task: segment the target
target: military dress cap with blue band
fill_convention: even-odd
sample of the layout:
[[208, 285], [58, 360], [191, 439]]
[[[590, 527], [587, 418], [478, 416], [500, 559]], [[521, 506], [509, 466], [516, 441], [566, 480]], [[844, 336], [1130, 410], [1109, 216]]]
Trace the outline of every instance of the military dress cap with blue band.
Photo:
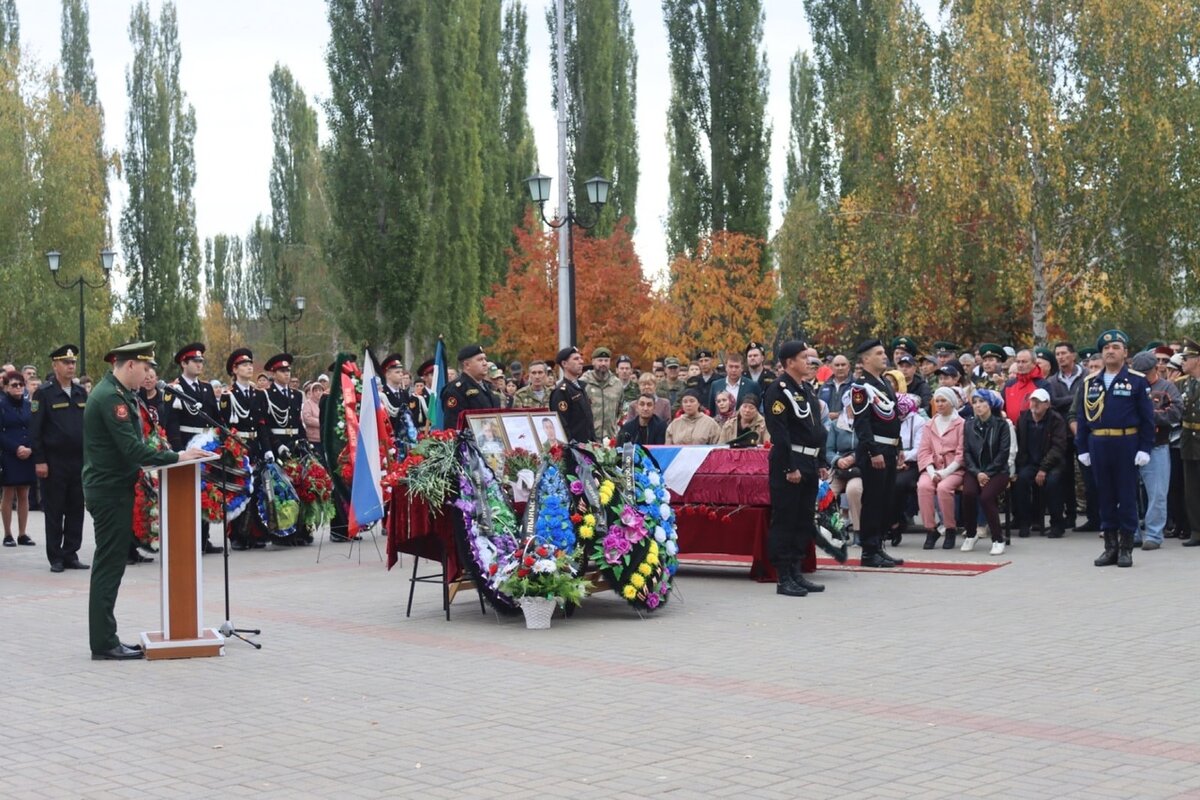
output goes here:
[[1097, 343], [1097, 350], [1102, 351], [1106, 345], [1114, 343], [1122, 343], [1127, 349], [1130, 343], [1130, 338], [1125, 332], [1118, 329], [1110, 329], [1101, 334], [1098, 338]]

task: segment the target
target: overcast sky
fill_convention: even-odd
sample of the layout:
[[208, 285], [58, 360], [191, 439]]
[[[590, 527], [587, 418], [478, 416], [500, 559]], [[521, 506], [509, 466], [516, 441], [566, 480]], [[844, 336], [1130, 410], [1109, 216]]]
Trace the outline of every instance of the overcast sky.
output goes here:
[[[276, 61], [285, 64], [317, 104], [329, 95], [325, 59], [328, 29], [324, 0], [177, 0], [183, 88], [197, 113], [195, 198], [200, 239], [223, 233], [245, 235], [257, 214], [269, 212], [268, 177], [272, 153], [268, 77]], [[630, 0], [638, 55], [637, 113], [641, 174], [638, 191], [638, 230], [634, 241], [647, 274], [659, 276], [668, 263], [663, 229], [668, 204], [665, 130], [670, 88], [665, 32], [659, 0]], [[781, 221], [780, 199], [788, 131], [787, 73], [789, 60], [798, 47], [810, 48], [810, 39], [800, 0], [764, 0], [764, 42], [770, 71], [769, 120], [771, 127], [772, 233]], [[127, 31], [131, 0], [90, 0], [90, 35], [100, 99], [106, 114], [106, 139], [110, 148], [123, 148], [126, 107], [124, 76], [132, 55]], [[555, 119], [551, 101], [550, 52], [545, 13], [554, 0], [526, 0], [530, 21], [529, 117], [534, 127], [541, 169], [558, 181]], [[53, 0], [17, 0], [23, 49], [45, 67], [59, 59], [61, 4]], [[124, 184], [112, 185], [114, 221], [125, 199]], [[937, 0], [920, 0], [929, 16]], [[161, 2], [152, 0], [155, 18]]]

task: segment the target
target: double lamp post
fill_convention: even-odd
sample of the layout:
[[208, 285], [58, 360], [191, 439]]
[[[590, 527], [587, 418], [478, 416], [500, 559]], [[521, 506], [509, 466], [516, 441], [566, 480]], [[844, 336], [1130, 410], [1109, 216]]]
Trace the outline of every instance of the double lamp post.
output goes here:
[[295, 317], [285, 310], [276, 315], [272, 314], [273, 300], [268, 294], [263, 298], [262, 303], [267, 320], [272, 323], [283, 322], [283, 351], [288, 353], [287, 327], [289, 323], [297, 323], [303, 315], [306, 305], [306, 298], [302, 296], [294, 297]]
[[107, 283], [112, 269], [116, 253], [107, 247], [99, 252], [104, 279], [94, 284], [86, 280], [82, 272], [77, 279], [71, 282], [61, 282], [58, 276], [61, 263], [61, 253], [53, 250], [46, 253], [47, 262], [54, 281], [60, 288], [68, 290], [79, 288], [79, 341], [78, 345], [80, 349], [78, 375], [86, 374], [85, 310], [84, 303], [84, 288], [99, 289]]

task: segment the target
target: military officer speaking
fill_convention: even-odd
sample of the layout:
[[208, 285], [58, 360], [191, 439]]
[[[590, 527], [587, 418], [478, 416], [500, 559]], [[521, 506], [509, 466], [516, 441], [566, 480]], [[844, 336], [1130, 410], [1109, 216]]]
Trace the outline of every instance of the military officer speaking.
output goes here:
[[556, 363], [563, 371], [563, 379], [556, 384], [550, 395], [550, 407], [557, 414], [569, 442], [587, 442], [596, 441], [591, 402], [580, 380], [584, 367], [583, 357], [576, 346], [561, 349], [556, 356]]
[[141, 648], [124, 645], [118, 639], [114, 608], [126, 564], [127, 551], [133, 525], [134, 492], [140, 465], [163, 465], [205, 458], [210, 454], [199, 448], [181, 452], [156, 450], [143, 441], [135, 390], [144, 383], [148, 364], [152, 363], [154, 342], [127, 344], [111, 351], [113, 370], [96, 384], [84, 410], [82, 483], [86, 506], [93, 518], [96, 545], [91, 576], [88, 629], [93, 660], [121, 660], [143, 658]]
[[801, 596], [824, 590], [824, 586], [806, 580], [801, 573], [801, 562], [816, 533], [815, 520], [818, 481], [826, 477], [827, 470], [823, 454], [826, 437], [819, 402], [810, 384], [811, 372], [805, 352], [808, 346], [793, 339], [782, 344], [777, 352], [784, 372], [768, 385], [763, 402], [767, 428], [772, 444], [769, 456], [769, 488], [771, 500], [771, 520], [768, 535], [768, 555], [778, 574], [777, 593], [789, 596]]
[[1129, 339], [1124, 332], [1115, 329], [1104, 332], [1098, 341], [1104, 368], [1084, 378], [1076, 431], [1076, 444], [1080, 463], [1090, 468], [1098, 489], [1100, 519], [1105, 545], [1102, 555], [1093, 562], [1097, 566], [1131, 567], [1134, 536], [1139, 527], [1138, 498], [1138, 468], [1149, 463], [1154, 444], [1155, 420], [1150, 386], [1144, 375], [1125, 366]]
[[[216, 396], [210, 383], [200, 379], [204, 368], [206, 347], [203, 343], [195, 342], [186, 345], [175, 354], [173, 361], [180, 369], [180, 376], [174, 385], [163, 389], [162, 404], [165, 414], [163, 422], [171, 447], [176, 450], [183, 450], [194, 436], [214, 429], [219, 412]], [[222, 548], [210, 543], [210, 526], [208, 520], [202, 519], [200, 550], [202, 554], [222, 553]]]
[[42, 501], [45, 518], [46, 553], [52, 572], [59, 573], [67, 569], [88, 569], [88, 565], [81, 562], [77, 554], [81, 545], [84, 520], [84, 497], [82, 485], [83, 423], [87, 392], [74, 381], [78, 347], [68, 343], [50, 353], [55, 379], [42, 384], [31, 399], [30, 433], [35, 474], [41, 479]]
[[487, 382], [488, 363], [486, 355], [481, 345], [474, 344], [463, 347], [457, 354], [460, 365], [460, 373], [458, 378], [447, 386], [441, 397], [443, 411], [444, 427], [450, 431], [459, 427], [459, 415], [461, 411], [478, 409], [482, 410], [500, 408], [500, 400], [492, 392]]

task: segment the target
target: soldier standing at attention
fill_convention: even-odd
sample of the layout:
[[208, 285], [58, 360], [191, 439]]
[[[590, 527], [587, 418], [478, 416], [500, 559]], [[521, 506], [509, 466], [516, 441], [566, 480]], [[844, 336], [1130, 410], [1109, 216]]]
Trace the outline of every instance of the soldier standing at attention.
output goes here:
[[1132, 567], [1133, 536], [1139, 527], [1138, 498], [1138, 468], [1147, 465], [1154, 445], [1155, 421], [1150, 386], [1144, 375], [1125, 366], [1129, 337], [1123, 332], [1115, 329], [1104, 332], [1097, 341], [1103, 360], [1103, 369], [1086, 377], [1083, 383], [1076, 438], [1079, 462], [1091, 469], [1098, 490], [1100, 522], [1105, 544], [1104, 553], [1094, 561], [1096, 566]]
[[572, 346], [559, 351], [556, 356], [556, 363], [562, 369], [563, 377], [555, 386], [550, 397], [551, 407], [557, 414], [569, 442], [586, 442], [595, 441], [596, 435], [590, 400], [580, 378], [583, 373], [583, 358], [577, 347]]
[[778, 574], [777, 593], [789, 596], [801, 596], [824, 590], [824, 586], [806, 580], [801, 573], [801, 562], [815, 534], [815, 511], [819, 480], [826, 477], [827, 471], [823, 455], [826, 436], [819, 402], [809, 382], [811, 372], [803, 343], [795, 340], [783, 343], [777, 352], [784, 372], [768, 386], [763, 402], [766, 413], [766, 425], [772, 444], [769, 459], [769, 488], [771, 500], [771, 520], [768, 536], [769, 557]]
[[[286, 460], [296, 451], [302, 442], [306, 442], [301, 418], [303, 399], [301, 392], [291, 388], [291, 366], [294, 360], [290, 353], [279, 353], [268, 359], [263, 367], [273, 378], [266, 391], [267, 425], [260, 433], [267, 460]], [[296, 522], [295, 536], [279, 537], [273, 540], [275, 544], [286, 546], [312, 544], [312, 536], [302, 519]]]
[[42, 384], [32, 396], [29, 430], [32, 442], [32, 458], [36, 476], [42, 480], [42, 501], [45, 518], [46, 552], [51, 571], [59, 574], [66, 569], [89, 569], [77, 556], [81, 545], [84, 519], [84, 496], [82, 483], [83, 431], [84, 411], [88, 396], [86, 391], [74, 382], [78, 347], [68, 343], [50, 353], [55, 379]]
[[[162, 422], [172, 449], [183, 450], [194, 436], [215, 429], [214, 421], [218, 418], [218, 404], [212, 385], [200, 378], [204, 368], [206, 347], [203, 343], [193, 342], [180, 349], [175, 355], [173, 360], [180, 368], [180, 377], [175, 386], [166, 387], [163, 392], [161, 406], [166, 415]], [[223, 549], [210, 543], [210, 523], [202, 517], [200, 550], [202, 554], [222, 553]]]
[[896, 397], [889, 383], [882, 377], [887, 365], [887, 357], [882, 343], [878, 339], [862, 342], [856, 351], [862, 365], [862, 379], [851, 387], [851, 403], [857, 440], [856, 464], [861, 465], [863, 487], [860, 538], [862, 546], [861, 565], [867, 567], [889, 568], [903, 565], [903, 560], [891, 557], [883, 550], [882, 539], [885, 528], [889, 526], [888, 513], [893, 507], [901, 423], [896, 408]]
[[[257, 474], [263, 459], [259, 437], [260, 432], [266, 427], [267, 411], [265, 394], [254, 385], [254, 368], [252, 351], [246, 348], [237, 348], [227, 358], [226, 370], [231, 379], [229, 390], [222, 395], [219, 405], [222, 421], [247, 448], [251, 466], [251, 475]], [[259, 526], [257, 513], [253, 506], [249, 506], [230, 523], [230, 530], [225, 532], [234, 550], [246, 550], [255, 545], [254, 530]], [[256, 485], [255, 492], [262, 492], [261, 487]], [[256, 544], [262, 548], [266, 544], [260, 541]], [[256, 498], [251, 498], [248, 503], [256, 503]]]
[[458, 352], [461, 374], [447, 384], [441, 398], [445, 430], [454, 430], [458, 427], [460, 411], [477, 409], [481, 410], [501, 408], [500, 398], [493, 393], [487, 381], [488, 363], [486, 355], [481, 345], [473, 344], [464, 347]]
[[126, 564], [127, 547], [133, 526], [134, 489], [141, 465], [164, 465], [208, 457], [206, 450], [192, 449], [181, 452], [157, 450], [144, 443], [135, 390], [144, 383], [147, 365], [153, 361], [153, 341], [126, 345], [111, 351], [113, 368], [94, 388], [84, 409], [82, 483], [86, 506], [93, 518], [96, 544], [90, 589], [89, 612], [89, 638], [93, 660], [121, 660], [143, 658], [141, 649], [122, 644], [118, 639], [114, 608]]
[[1183, 374], [1176, 382], [1182, 397], [1183, 412], [1180, 437], [1180, 454], [1183, 467], [1183, 495], [1186, 505], [1186, 515], [1190, 528], [1190, 537], [1181, 544], [1186, 547], [1200, 546], [1200, 345], [1191, 339], [1184, 339], [1181, 350]]

